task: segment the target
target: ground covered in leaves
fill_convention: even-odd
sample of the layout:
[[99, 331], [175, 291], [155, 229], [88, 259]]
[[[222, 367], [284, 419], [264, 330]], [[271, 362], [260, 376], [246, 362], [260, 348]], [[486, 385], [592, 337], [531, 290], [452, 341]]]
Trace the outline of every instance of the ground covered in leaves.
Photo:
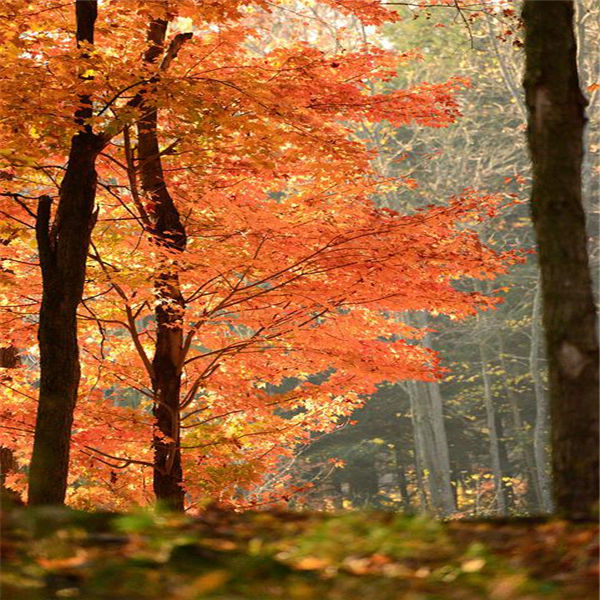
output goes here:
[[559, 520], [542, 521], [438, 522], [420, 517], [410, 517], [388, 513], [302, 514], [270, 512], [237, 514], [208, 509], [195, 520], [178, 515], [144, 512], [122, 515], [45, 508], [6, 510], [3, 519], [2, 600], [37, 600], [57, 598], [111, 599], [218, 600], [349, 600], [520, 599], [585, 600], [598, 598], [598, 528], [593, 524], [577, 524]]

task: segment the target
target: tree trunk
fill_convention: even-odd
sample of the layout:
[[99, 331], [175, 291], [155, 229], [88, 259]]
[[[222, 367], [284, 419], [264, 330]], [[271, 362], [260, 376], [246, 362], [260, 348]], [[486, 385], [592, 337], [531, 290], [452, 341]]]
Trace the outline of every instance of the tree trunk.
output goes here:
[[[0, 504], [7, 502], [10, 504], [23, 504], [19, 493], [6, 487], [6, 476], [12, 472], [17, 470], [18, 466], [11, 449], [0, 445]], [[0, 347], [0, 368], [9, 369], [16, 369], [20, 364], [20, 359], [17, 349], [11, 345]], [[5, 379], [3, 375], [4, 380], [11, 380], [8, 374]]]
[[[448, 446], [443, 414], [443, 405], [438, 382], [409, 382], [408, 388], [411, 401], [411, 408], [417, 454], [422, 468], [426, 471], [432, 506], [436, 512], [442, 516], [451, 515], [456, 509], [454, 495], [450, 479], [450, 466]], [[425, 312], [414, 316], [417, 326], [424, 328], [428, 323], [428, 316]], [[429, 335], [424, 338], [425, 346], [430, 344]]]
[[[183, 356], [183, 323], [185, 304], [181, 293], [175, 258], [169, 254], [182, 252], [186, 245], [186, 234], [177, 209], [168, 191], [163, 171], [158, 139], [158, 112], [151, 88], [145, 91], [143, 100], [140, 106], [141, 116], [137, 124], [138, 132], [138, 156], [141, 185], [149, 202], [149, 214], [154, 240], [163, 252], [154, 282], [156, 297], [155, 317], [157, 330], [154, 356], [152, 360], [155, 427], [153, 439], [154, 453], [153, 485], [156, 498], [172, 509], [182, 511], [184, 507], [183, 475], [180, 445], [180, 397]], [[151, 22], [148, 33], [149, 46], [144, 56], [146, 64], [154, 64], [163, 52], [168, 21], [161, 19], [156, 19]]]
[[[59, 200], [54, 221], [51, 226], [51, 199], [46, 196], [40, 198], [37, 217], [36, 230], [43, 284], [42, 300], [39, 318], [38, 336], [40, 351], [40, 388], [33, 451], [29, 475], [29, 504], [63, 504], [66, 494], [72, 421], [77, 397], [80, 375], [76, 310], [82, 298], [91, 231], [95, 222], [94, 208], [96, 185], [95, 161], [102, 145], [101, 140], [85, 122], [92, 116], [91, 99], [82, 96], [75, 118], [81, 130], [73, 136], [66, 170], [59, 192]], [[77, 42], [93, 43], [94, 26], [97, 12], [97, 0], [76, 0]]]
[[429, 389], [429, 385], [436, 385], [423, 382], [410, 382], [409, 387], [417, 463], [417, 470], [426, 475], [433, 509], [442, 516], [446, 516], [455, 511], [454, 499], [450, 482], [450, 472], [446, 437], [443, 422], [441, 399], [437, 393]]
[[491, 463], [495, 490], [496, 504], [497, 510], [500, 515], [505, 515], [507, 509], [502, 482], [502, 475], [499, 443], [493, 406], [489, 376], [487, 369], [487, 363], [484, 353], [483, 348], [480, 343], [479, 347], [481, 362], [481, 369], [484, 386], [484, 400], [489, 438], [489, 444]]
[[591, 518], [597, 511], [599, 479], [598, 474], [598, 341], [596, 329], [596, 317], [586, 244], [586, 233], [581, 188], [585, 99], [579, 87], [576, 59], [576, 43], [573, 28], [573, 2], [569, 0], [546, 2], [526, 0], [524, 6], [526, 69], [524, 84], [528, 114], [528, 138], [533, 170], [531, 208], [537, 241], [542, 284], [543, 313], [549, 370], [554, 487], [556, 507], [559, 512], [573, 518]]
[[[507, 507], [507, 511], [514, 506], [514, 495], [512, 486], [510, 480], [513, 476], [513, 467], [508, 454], [508, 445], [505, 437], [503, 424], [500, 412], [497, 406], [494, 412], [499, 448], [500, 467], [502, 491]], [[531, 492], [529, 492], [529, 502], [533, 500]]]
[[440, 389], [440, 385], [436, 382], [427, 382], [425, 385], [429, 402], [429, 418], [434, 447], [435, 480], [435, 484], [438, 491], [439, 502], [444, 516], [451, 514], [456, 511], [455, 497], [450, 476], [450, 465], [448, 445], [443, 415], [443, 404]]
[[539, 507], [543, 505], [542, 493], [539, 485], [539, 480], [533, 451], [529, 434], [525, 429], [517, 397], [508, 383], [509, 375], [509, 367], [504, 356], [504, 344], [502, 336], [499, 332], [497, 336], [499, 347], [499, 356], [502, 369], [505, 375], [505, 385], [506, 397], [511, 409], [512, 423], [517, 447], [522, 457], [528, 480], [530, 492], [530, 501], [528, 504], [535, 506], [534, 512], [539, 511]]
[[541, 286], [538, 280], [535, 290], [532, 312], [531, 335], [531, 342], [529, 360], [530, 370], [534, 388], [536, 415], [533, 436], [534, 453], [538, 486], [540, 491], [542, 512], [550, 513], [553, 508], [552, 504], [551, 483], [548, 476], [548, 470], [550, 462], [547, 451], [548, 439], [548, 413], [547, 398], [541, 381], [539, 359], [540, 325], [541, 291]]
[[415, 476], [420, 509], [425, 513], [428, 509], [428, 499], [426, 494], [423, 476], [425, 471], [424, 462], [423, 458], [425, 453], [422, 433], [418, 420], [416, 407], [417, 401], [416, 392], [413, 386], [414, 382], [407, 382], [407, 386], [410, 402], [411, 417], [413, 428], [414, 451], [415, 463]]

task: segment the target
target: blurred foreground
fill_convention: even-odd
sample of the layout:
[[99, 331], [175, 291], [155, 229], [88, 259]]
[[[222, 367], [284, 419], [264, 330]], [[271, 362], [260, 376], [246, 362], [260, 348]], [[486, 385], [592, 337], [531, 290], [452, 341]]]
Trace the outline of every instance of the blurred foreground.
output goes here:
[[594, 600], [598, 595], [597, 525], [550, 520], [493, 521], [441, 523], [423, 518], [387, 513], [303, 514], [283, 512], [230, 513], [209, 508], [198, 518], [148, 512], [127, 514], [87, 513], [55, 508], [6, 510], [3, 517], [2, 600], [47, 600], [52, 598], [193, 600], [206, 598], [225, 600], [313, 599], [410, 600], [457, 599], [526, 600], [531, 598]]

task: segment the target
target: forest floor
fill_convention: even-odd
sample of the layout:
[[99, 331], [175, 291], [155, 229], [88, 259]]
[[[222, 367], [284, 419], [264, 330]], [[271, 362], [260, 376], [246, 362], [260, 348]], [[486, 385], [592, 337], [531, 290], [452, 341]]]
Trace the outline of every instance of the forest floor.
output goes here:
[[251, 512], [240, 514], [208, 509], [197, 519], [165, 513], [138, 512], [129, 514], [87, 513], [55, 508], [35, 509], [6, 509], [3, 520], [2, 600], [49, 600], [55, 598], [79, 598], [87, 600], [195, 600], [199, 599], [228, 600], [433, 600], [438, 599], [517, 600], [547, 599], [552, 600], [595, 600], [598, 596], [598, 527], [591, 523], [573, 523], [561, 520], [453, 521], [447, 523], [389, 513], [352, 512], [336, 515], [325, 513]]

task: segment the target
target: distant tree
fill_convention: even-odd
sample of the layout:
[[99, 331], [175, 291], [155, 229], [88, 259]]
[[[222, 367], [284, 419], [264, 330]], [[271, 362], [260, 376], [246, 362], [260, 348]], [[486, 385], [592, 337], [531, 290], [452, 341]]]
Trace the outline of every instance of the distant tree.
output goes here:
[[584, 211], [582, 204], [582, 181], [581, 174], [586, 101], [579, 86], [575, 34], [573, 28], [574, 3], [569, 0], [546, 2], [526, 0], [522, 14], [525, 26], [526, 69], [524, 83], [528, 116], [528, 138], [533, 171], [531, 208], [538, 246], [542, 285], [543, 312], [549, 368], [553, 455], [554, 492], [557, 511], [576, 518], [591, 517], [596, 510], [598, 495], [598, 342], [596, 330], [596, 316], [589, 265]]

